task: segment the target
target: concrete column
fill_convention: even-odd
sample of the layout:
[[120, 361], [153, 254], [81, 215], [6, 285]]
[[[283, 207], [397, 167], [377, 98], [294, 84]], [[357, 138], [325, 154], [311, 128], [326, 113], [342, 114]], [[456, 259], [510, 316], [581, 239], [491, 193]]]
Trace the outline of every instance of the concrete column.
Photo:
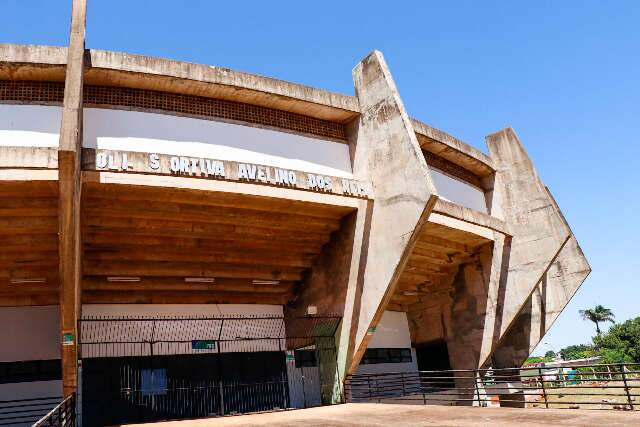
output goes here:
[[486, 324], [484, 339], [489, 341], [484, 343], [480, 364], [485, 364], [493, 351], [495, 360], [499, 359], [503, 367], [519, 365], [535, 346], [589, 273], [590, 268], [562, 214], [537, 172], [514, 131], [509, 128], [487, 136], [487, 143], [491, 157], [496, 167], [492, 206], [492, 213], [503, 217], [513, 235], [509, 243], [511, 248], [502, 259], [501, 277], [496, 295], [496, 311]]
[[354, 305], [359, 295], [360, 263], [364, 232], [366, 227], [368, 207], [371, 205], [371, 201], [362, 200], [357, 210], [343, 219], [340, 229], [333, 233], [330, 240], [323, 248], [299, 292], [293, 304], [286, 308], [285, 317], [292, 317], [287, 322], [287, 336], [296, 336], [295, 318], [306, 314], [311, 305], [319, 315], [337, 314], [343, 317], [336, 333], [335, 342], [336, 351], [335, 360], [320, 360], [323, 387], [332, 386], [331, 402], [323, 403], [339, 403], [342, 398], [342, 384], [353, 349], [351, 348], [349, 339], [353, 321]]
[[71, 394], [77, 390], [77, 341], [78, 337], [77, 322], [80, 314], [81, 270], [80, 213], [80, 157], [82, 141], [82, 96], [84, 65], [84, 51], [86, 8], [86, 0], [73, 0], [71, 28], [65, 82], [65, 88], [58, 155], [59, 179], [59, 262], [61, 334], [62, 338], [62, 380], [64, 397]]
[[413, 128], [381, 52], [374, 51], [361, 61], [353, 70], [354, 85], [360, 108], [361, 114], [351, 148], [355, 178], [370, 181], [373, 187], [374, 199], [362, 255], [363, 280], [361, 297], [356, 301], [352, 337], [354, 353], [348, 368], [349, 373], [354, 372], [385, 309], [394, 292], [397, 282], [417, 239], [438, 197]]

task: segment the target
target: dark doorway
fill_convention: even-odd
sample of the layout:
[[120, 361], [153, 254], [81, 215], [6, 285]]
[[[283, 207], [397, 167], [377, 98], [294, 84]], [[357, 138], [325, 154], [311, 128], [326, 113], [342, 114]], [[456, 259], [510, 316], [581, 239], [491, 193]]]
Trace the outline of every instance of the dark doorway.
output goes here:
[[284, 352], [266, 351], [262, 352], [241, 352], [213, 354], [99, 358], [88, 358], [83, 360], [82, 373], [82, 412], [83, 424], [88, 427], [137, 422], [145, 422], [272, 410], [276, 408], [287, 408], [289, 396]]
[[436, 392], [456, 387], [452, 376], [447, 344], [445, 341], [434, 341], [432, 342], [416, 346], [416, 356], [419, 371], [429, 371], [424, 377], [442, 377], [441, 381], [436, 381], [432, 380], [422, 385], [424, 390]]
[[445, 341], [435, 341], [417, 346], [416, 347], [416, 353], [418, 368], [419, 371], [431, 371], [450, 370], [451, 366], [449, 361], [449, 357], [447, 345]]

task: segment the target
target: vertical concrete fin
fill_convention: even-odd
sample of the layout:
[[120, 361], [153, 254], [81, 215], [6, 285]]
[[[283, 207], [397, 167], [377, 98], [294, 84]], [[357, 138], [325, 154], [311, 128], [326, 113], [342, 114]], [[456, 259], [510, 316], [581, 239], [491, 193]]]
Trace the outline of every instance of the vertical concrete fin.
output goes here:
[[355, 89], [360, 106], [361, 114], [354, 138], [353, 163], [354, 173], [357, 178], [370, 181], [373, 187], [374, 199], [362, 258], [363, 268], [361, 292], [356, 311], [352, 339], [354, 351], [348, 372], [353, 372], [357, 367], [370, 337], [369, 330], [377, 325], [392, 295], [399, 277], [414, 246], [415, 242], [437, 199], [436, 191], [427, 165], [415, 135], [413, 128], [386, 63], [381, 53], [375, 50], [359, 63], [353, 71]]
[[80, 231], [80, 161], [82, 138], [82, 108], [85, 40], [86, 0], [73, 0], [71, 26], [66, 73], [58, 158], [59, 176], [59, 259], [60, 305], [62, 348], [61, 354], [63, 393], [66, 397], [77, 390], [77, 320], [80, 316], [81, 256]]
[[[486, 318], [492, 320], [492, 334], [485, 333], [485, 339], [491, 339], [491, 346], [484, 342], [480, 364], [484, 364], [492, 351], [502, 353], [497, 355], [500, 364], [513, 365], [539, 341], [562, 308], [566, 305], [586, 276], [582, 273], [589, 269], [584, 256], [575, 246], [572, 233], [555, 202], [539, 177], [537, 172], [514, 131], [508, 128], [487, 137], [488, 148], [497, 170], [496, 174], [493, 205], [498, 207], [500, 214], [508, 224], [513, 233], [508, 256], [503, 259], [500, 281], [495, 304], [496, 312]], [[526, 332], [523, 328], [521, 322], [527, 323]]]

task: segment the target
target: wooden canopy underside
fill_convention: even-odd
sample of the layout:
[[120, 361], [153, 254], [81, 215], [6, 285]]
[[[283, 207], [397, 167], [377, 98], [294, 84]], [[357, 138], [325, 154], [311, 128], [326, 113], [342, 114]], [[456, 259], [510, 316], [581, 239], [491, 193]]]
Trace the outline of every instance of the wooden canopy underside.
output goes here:
[[[82, 303], [247, 303], [284, 304], [292, 298], [324, 245], [340, 226], [341, 220], [352, 208], [246, 195], [191, 190], [94, 183], [85, 183], [82, 190], [82, 228], [83, 258]], [[0, 216], [0, 301], [0, 305], [31, 305], [56, 304], [58, 300], [57, 183], [4, 183], [0, 194], [3, 200]], [[29, 279], [37, 279], [38, 283], [29, 283]]]

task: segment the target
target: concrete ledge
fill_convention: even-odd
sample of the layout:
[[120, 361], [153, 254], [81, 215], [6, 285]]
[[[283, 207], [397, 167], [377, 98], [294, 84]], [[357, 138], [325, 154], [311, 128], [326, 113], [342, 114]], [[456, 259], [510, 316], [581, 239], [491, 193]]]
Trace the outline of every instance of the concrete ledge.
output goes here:
[[415, 119], [411, 119], [412, 124], [417, 135], [421, 148], [443, 158], [468, 170], [481, 178], [489, 176], [495, 172], [495, 167], [491, 158], [482, 152], [450, 135]]
[[7, 80], [64, 81], [65, 71], [67, 60], [67, 47], [62, 47], [31, 45], [0, 44], [0, 79]]
[[492, 230], [506, 235], [510, 235], [509, 228], [507, 223], [495, 217], [454, 203], [439, 198], [433, 209], [433, 212]]
[[154, 57], [99, 50], [89, 50], [90, 66], [86, 78], [87, 84], [133, 87], [171, 92], [176, 92], [237, 101], [274, 108], [338, 122], [345, 122], [357, 117], [358, 105], [355, 97], [349, 96], [253, 74], [235, 71], [226, 68], [189, 63]]

